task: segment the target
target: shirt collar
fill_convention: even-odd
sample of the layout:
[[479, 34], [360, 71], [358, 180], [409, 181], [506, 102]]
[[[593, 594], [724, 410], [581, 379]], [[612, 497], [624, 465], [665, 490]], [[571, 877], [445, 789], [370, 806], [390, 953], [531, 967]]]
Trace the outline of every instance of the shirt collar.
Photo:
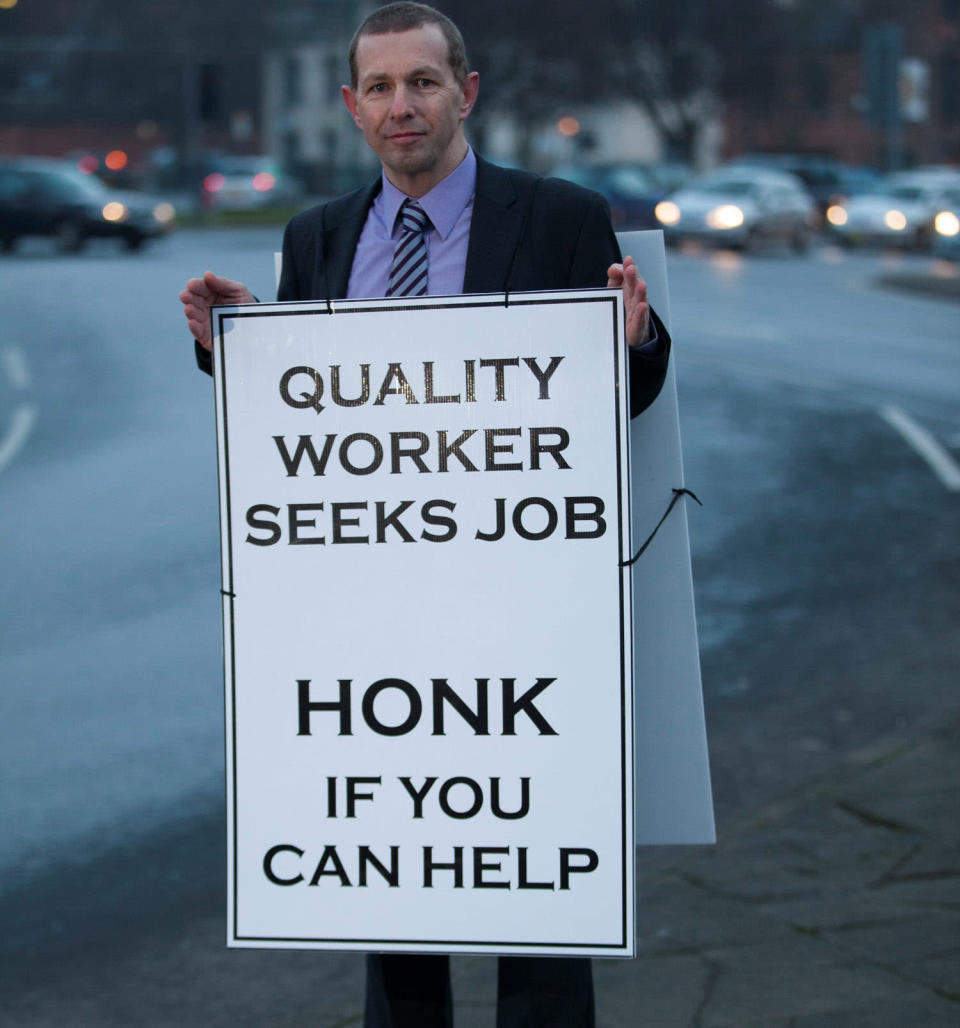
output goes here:
[[[453, 229], [463, 211], [471, 200], [475, 192], [477, 161], [473, 149], [469, 147], [466, 156], [456, 168], [419, 200], [434, 228], [443, 240]], [[383, 186], [382, 190], [384, 222], [393, 232], [397, 224], [397, 216], [402, 205], [409, 197], [392, 184], [383, 173]]]

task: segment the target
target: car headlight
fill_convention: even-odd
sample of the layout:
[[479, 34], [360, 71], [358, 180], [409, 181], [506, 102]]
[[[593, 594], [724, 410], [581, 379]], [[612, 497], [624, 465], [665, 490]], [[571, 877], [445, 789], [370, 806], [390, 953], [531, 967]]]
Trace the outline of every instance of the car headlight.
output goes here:
[[110, 201], [101, 209], [101, 215], [104, 220], [111, 222], [120, 222], [126, 220], [129, 213], [128, 209], [124, 204], [117, 201]]
[[722, 205], [710, 211], [705, 218], [709, 227], [720, 230], [728, 230], [738, 228], [744, 224], [744, 214], [741, 208], [732, 204], [730, 205]]
[[170, 203], [165, 201], [156, 204], [153, 209], [153, 217], [156, 222], [163, 224], [167, 224], [173, 221], [175, 217], [175, 207]]
[[884, 216], [884, 222], [887, 227], [893, 231], [903, 231], [907, 226], [907, 219], [903, 212], [896, 209], [889, 209]]
[[662, 201], [656, 205], [654, 211], [656, 218], [663, 224], [669, 226], [677, 224], [681, 219], [681, 212], [679, 207], [673, 201]]
[[839, 227], [845, 225], [848, 220], [848, 215], [846, 209], [841, 205], [835, 204], [828, 207], [825, 215], [828, 222], [832, 225]]
[[954, 212], [945, 210], [938, 213], [934, 220], [934, 227], [938, 234], [948, 237], [952, 237], [957, 236], [960, 231], [960, 219]]

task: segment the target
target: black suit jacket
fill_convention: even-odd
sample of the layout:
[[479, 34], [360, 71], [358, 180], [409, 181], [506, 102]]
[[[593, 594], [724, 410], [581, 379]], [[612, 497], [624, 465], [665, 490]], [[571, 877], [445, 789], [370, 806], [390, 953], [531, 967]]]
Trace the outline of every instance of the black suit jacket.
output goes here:
[[[464, 293], [499, 293], [604, 286], [608, 264], [621, 259], [606, 201], [600, 195], [560, 179], [543, 178], [524, 171], [500, 168], [478, 157], [476, 186], [464, 281]], [[282, 271], [277, 298], [281, 301], [341, 299], [346, 297], [353, 256], [370, 207], [381, 186], [380, 178], [371, 185], [298, 214], [288, 224], [284, 234]], [[669, 337], [664, 326], [653, 316], [662, 345], [655, 356], [630, 351], [630, 416], [635, 416], [653, 401], [662, 386], [669, 353]], [[204, 370], [210, 369], [210, 355], [198, 347], [198, 361]]]

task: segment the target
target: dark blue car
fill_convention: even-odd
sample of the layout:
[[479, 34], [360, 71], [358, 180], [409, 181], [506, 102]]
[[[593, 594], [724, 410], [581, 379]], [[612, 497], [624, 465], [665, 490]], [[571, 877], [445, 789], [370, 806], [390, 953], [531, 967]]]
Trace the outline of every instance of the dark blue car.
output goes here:
[[653, 210], [668, 191], [653, 174], [641, 165], [622, 163], [591, 165], [565, 165], [557, 168], [550, 174], [593, 190], [604, 196], [610, 205], [613, 225], [616, 230], [640, 230], [660, 227]]

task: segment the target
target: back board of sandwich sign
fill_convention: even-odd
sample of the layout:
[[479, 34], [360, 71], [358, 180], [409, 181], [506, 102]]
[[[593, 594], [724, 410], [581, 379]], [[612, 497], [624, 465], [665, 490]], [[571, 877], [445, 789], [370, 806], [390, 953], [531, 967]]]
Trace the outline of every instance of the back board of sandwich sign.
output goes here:
[[[636, 844], [707, 844], [716, 842], [697, 636], [686, 505], [691, 500], [678, 492], [686, 487], [683, 470], [676, 377], [676, 354], [683, 341], [674, 339], [674, 350], [663, 389], [650, 408], [631, 422], [631, 511], [633, 535], [638, 548], [647, 540], [671, 504], [675, 504], [634, 566], [633, 585], [634, 620], [635, 750]], [[662, 230], [622, 233], [617, 236], [623, 252], [632, 254], [648, 286], [648, 299], [669, 329], [670, 301]]]

